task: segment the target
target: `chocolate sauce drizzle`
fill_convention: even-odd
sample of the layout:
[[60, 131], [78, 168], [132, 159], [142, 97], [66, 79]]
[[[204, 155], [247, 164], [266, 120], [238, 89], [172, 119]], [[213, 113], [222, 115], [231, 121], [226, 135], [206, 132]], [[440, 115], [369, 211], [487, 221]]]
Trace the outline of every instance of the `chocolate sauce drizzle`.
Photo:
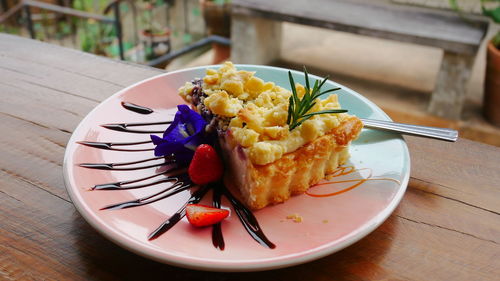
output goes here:
[[172, 180], [176, 182], [173, 185], [160, 191], [148, 196], [133, 200], [119, 203], [106, 206], [99, 210], [104, 210], [111, 209], [109, 210], [123, 209], [141, 206], [156, 202], [163, 199], [167, 198], [178, 193], [191, 188], [192, 186], [190, 182], [184, 182], [177, 179]]
[[154, 112], [152, 109], [142, 106], [127, 102], [121, 102], [121, 104], [125, 109], [141, 114], [150, 114]]
[[120, 123], [106, 124], [100, 125], [103, 127], [111, 130], [130, 133], [150, 134], [155, 133], [162, 133], [166, 130], [165, 129], [161, 130], [140, 130], [128, 129], [128, 127], [147, 126], [154, 125], [158, 125], [169, 124], [173, 122], [171, 121], [162, 121], [164, 122], [160, 122], [138, 123]]
[[148, 240], [153, 240], [157, 238], [170, 229], [176, 224], [185, 216], [186, 212], [186, 208], [188, 204], [195, 204], [199, 202], [209, 190], [209, 185], [205, 185], [200, 188], [194, 192], [186, 203], [175, 213], [148, 236]]
[[[119, 170], [126, 171], [144, 169], [168, 165], [175, 163], [175, 162], [172, 158], [170, 159], [163, 157], [155, 157], [137, 161], [117, 163], [83, 163], [79, 164], [79, 166], [88, 168], [104, 170]], [[156, 160], [163, 160], [163, 162], [149, 165], [141, 166], [137, 166], [129, 167], [128, 166], [141, 163], [150, 162]], [[126, 165], [127, 167], [122, 167]]]
[[[212, 242], [214, 247], [220, 249], [220, 250], [224, 250], [225, 246], [224, 238], [223, 238], [221, 222], [214, 224], [212, 228]], [[212, 205], [217, 208], [221, 208], [221, 193], [220, 188], [216, 186], [213, 190], [213, 196], [212, 201], [213, 201]]]
[[[150, 186], [166, 182], [173, 182], [171, 181], [177, 182], [178, 178], [174, 176], [177, 176], [176, 172], [185, 173], [186, 169], [184, 168], [180, 168], [174, 167], [163, 172], [146, 177], [133, 180], [124, 181], [108, 183], [95, 185], [91, 190], [125, 190], [141, 188]], [[137, 185], [129, 185], [131, 184], [149, 180], [163, 175], [167, 175], [168, 174], [172, 174], [164, 178], [154, 181]]]
[[104, 142], [100, 142], [80, 141], [76, 143], [95, 148], [109, 150], [122, 151], [133, 152], [148, 151], [152, 151], [155, 149], [153, 148], [136, 149], [116, 148], [112, 148], [115, 146], [131, 146], [145, 144], [152, 143], [152, 141], [148, 140], [150, 141], [132, 142], [122, 143]]
[[276, 247], [264, 234], [255, 217], [252, 212], [235, 197], [230, 193], [228, 189], [224, 187], [222, 190], [223, 194], [228, 198], [234, 209], [238, 217], [246, 230], [251, 236], [253, 239], [262, 245], [271, 249], [273, 249]]
[[[171, 157], [156, 157], [128, 162], [114, 163], [80, 163], [79, 167], [103, 170], [128, 171], [171, 165], [166, 171], [149, 176], [132, 180], [100, 184], [93, 186], [90, 190], [125, 190], [142, 188], [169, 182], [173, 184], [149, 196], [106, 206], [100, 210], [117, 210], [147, 205], [164, 199], [194, 187], [187, 173], [187, 168], [175, 163], [175, 158]], [[198, 203], [204, 197], [209, 190], [213, 190], [212, 203], [214, 207], [220, 208], [222, 195], [228, 199], [243, 226], [253, 239], [263, 246], [272, 249], [276, 247], [265, 235], [252, 212], [234, 196], [228, 190], [221, 181], [202, 186], [192, 193], [188, 201], [175, 213], [164, 222], [148, 236], [148, 240], [154, 240], [176, 225], [186, 214], [186, 205]], [[122, 143], [81, 141], [76, 143], [99, 149], [129, 152], [146, 151], [151, 151], [155, 148], [116, 148], [116, 147], [141, 145], [151, 143], [151, 141], [131, 142]], [[127, 123], [105, 124], [100, 126], [108, 129], [122, 132], [143, 134], [160, 133], [165, 131], [152, 131], [128, 129], [134, 127], [170, 124], [171, 120], [166, 122], [142, 123]], [[212, 225], [212, 242], [215, 248], [224, 250], [225, 246], [221, 222]], [[149, 114], [155, 111], [149, 108], [126, 102], [121, 102], [122, 106], [126, 109], [141, 114]], [[158, 160], [162, 162], [148, 165], [136, 166], [139, 164]]]

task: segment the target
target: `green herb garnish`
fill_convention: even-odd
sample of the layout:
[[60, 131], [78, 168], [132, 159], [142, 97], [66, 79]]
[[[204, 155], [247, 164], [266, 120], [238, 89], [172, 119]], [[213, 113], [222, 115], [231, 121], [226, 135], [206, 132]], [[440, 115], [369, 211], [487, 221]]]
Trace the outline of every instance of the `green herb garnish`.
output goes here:
[[308, 112], [316, 104], [315, 100], [321, 96], [334, 91], [340, 90], [340, 88], [334, 88], [321, 92], [321, 88], [329, 77], [324, 78], [319, 84], [319, 80], [316, 80], [312, 89], [310, 87], [308, 72], [304, 66], [305, 82], [305, 93], [301, 100], [298, 96], [294, 80], [290, 71], [288, 73], [293, 96], [290, 96], [287, 123], [289, 126], [289, 130], [291, 131], [313, 116], [321, 114], [343, 113], [348, 111], [344, 109], [339, 109], [325, 110], [314, 112]]

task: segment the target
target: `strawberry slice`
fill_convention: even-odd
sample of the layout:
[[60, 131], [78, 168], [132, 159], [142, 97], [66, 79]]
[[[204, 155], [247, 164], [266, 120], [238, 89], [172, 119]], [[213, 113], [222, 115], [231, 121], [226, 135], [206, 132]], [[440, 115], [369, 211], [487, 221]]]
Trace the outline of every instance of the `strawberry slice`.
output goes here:
[[216, 224], [224, 219], [229, 215], [229, 211], [227, 210], [213, 207], [199, 204], [188, 204], [186, 207], [186, 215], [188, 220], [193, 226], [200, 227]]
[[196, 149], [193, 157], [189, 166], [188, 173], [191, 179], [195, 184], [202, 185], [217, 181], [222, 177], [223, 173], [223, 166], [222, 161], [216, 151], [213, 147], [207, 144], [200, 144]]

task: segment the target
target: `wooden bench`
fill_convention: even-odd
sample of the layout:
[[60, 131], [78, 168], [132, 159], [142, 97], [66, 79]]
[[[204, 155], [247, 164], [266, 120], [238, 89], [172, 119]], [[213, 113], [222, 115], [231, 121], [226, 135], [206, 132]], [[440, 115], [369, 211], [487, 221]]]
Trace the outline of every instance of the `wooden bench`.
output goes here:
[[422, 8], [389, 4], [379, 1], [362, 2], [333, 0], [233, 0], [232, 15], [232, 49], [231, 59], [238, 63], [265, 64], [279, 58], [281, 42], [281, 22], [285, 21], [363, 35], [442, 48], [444, 54], [436, 85], [428, 107], [430, 113], [450, 119], [459, 119], [464, 101], [466, 84], [469, 79], [474, 58], [488, 28], [488, 21], [478, 17], [465, 19], [454, 13]]

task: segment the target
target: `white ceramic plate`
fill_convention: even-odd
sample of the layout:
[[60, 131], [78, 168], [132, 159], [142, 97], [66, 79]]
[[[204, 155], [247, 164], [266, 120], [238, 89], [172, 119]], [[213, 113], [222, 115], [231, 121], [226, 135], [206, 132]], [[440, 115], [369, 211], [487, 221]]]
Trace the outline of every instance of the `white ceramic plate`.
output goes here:
[[[333, 253], [350, 245], [376, 229], [393, 211], [403, 196], [409, 179], [410, 163], [408, 149], [403, 139], [397, 135], [365, 129], [351, 147], [351, 157], [348, 165], [357, 169], [351, 173], [332, 178], [331, 181], [354, 181], [313, 187], [310, 192], [316, 194], [326, 194], [349, 188], [362, 180], [362, 185], [337, 195], [325, 197], [315, 197], [305, 194], [294, 197], [285, 203], [263, 209], [254, 213], [267, 237], [276, 245], [276, 249], [269, 249], [255, 242], [247, 233], [234, 213], [222, 223], [222, 228], [226, 247], [222, 252], [212, 245], [211, 228], [195, 229], [184, 219], [156, 240], [148, 241], [147, 236], [186, 202], [191, 194], [187, 191], [149, 205], [119, 210], [99, 210], [104, 206], [146, 196], [164, 188], [167, 184], [133, 190], [107, 191], [89, 190], [93, 185], [140, 178], [152, 175], [157, 172], [157, 168], [131, 171], [111, 171], [91, 169], [80, 167], [79, 163], [103, 163], [131, 161], [153, 157], [152, 151], [138, 152], [127, 152], [98, 149], [78, 144], [77, 141], [118, 142], [129, 142], [149, 140], [148, 134], [132, 134], [110, 130], [99, 126], [106, 123], [155, 122], [173, 118], [171, 108], [184, 102], [177, 96], [177, 89], [187, 81], [203, 76], [207, 67], [198, 67], [160, 75], [133, 85], [115, 94], [100, 104], [82, 121], [73, 134], [67, 146], [64, 162], [64, 177], [68, 192], [77, 209], [88, 222], [106, 237], [127, 249], [157, 261], [188, 268], [218, 271], [251, 271], [281, 268], [311, 261]], [[382, 110], [361, 95], [339, 84], [329, 81], [324, 88], [340, 86], [342, 90], [337, 92], [341, 105], [351, 113], [363, 118], [390, 120]], [[256, 76], [289, 89], [287, 69], [250, 65], [237, 65], [238, 69], [256, 71]], [[153, 114], [143, 115], [124, 109], [121, 105], [122, 100], [155, 109]], [[302, 72], [292, 71], [297, 82], [304, 83]], [[300, 223], [286, 217], [294, 214], [303, 218]], [[230, 207], [228, 201], [223, 199], [223, 206]]]

